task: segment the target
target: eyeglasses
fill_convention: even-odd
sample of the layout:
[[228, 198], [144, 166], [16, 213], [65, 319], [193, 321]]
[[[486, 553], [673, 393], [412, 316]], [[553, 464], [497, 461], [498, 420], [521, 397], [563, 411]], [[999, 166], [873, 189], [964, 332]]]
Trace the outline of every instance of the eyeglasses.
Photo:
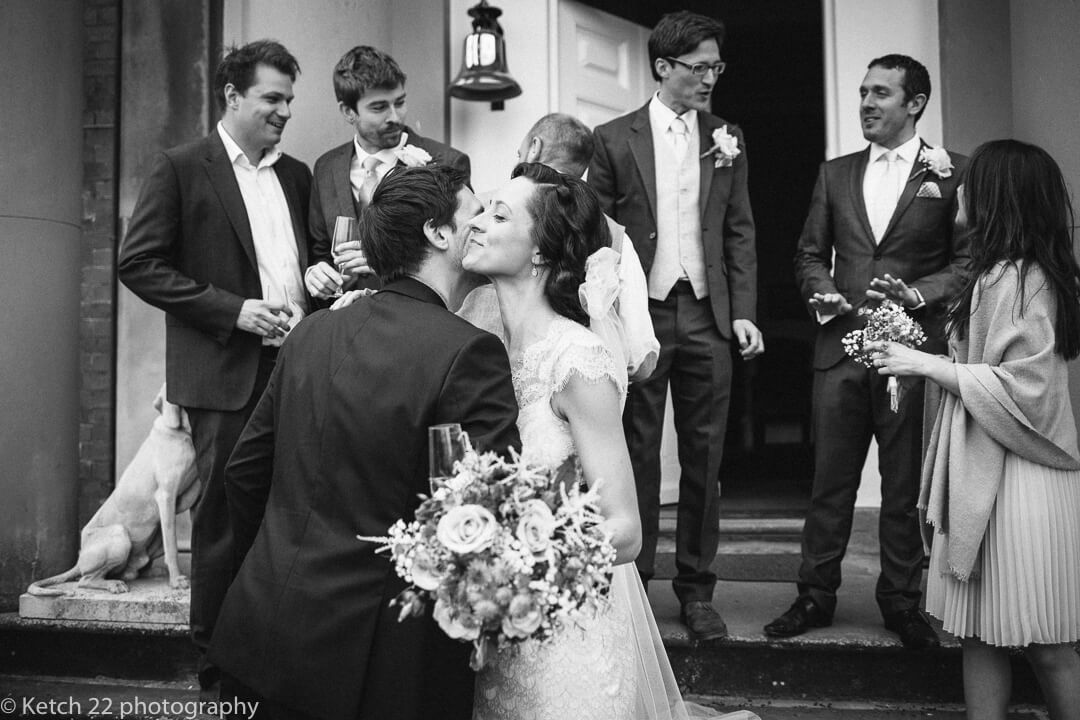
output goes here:
[[702, 63], [688, 63], [672, 57], [664, 57], [665, 60], [684, 66], [690, 71], [692, 75], [700, 77], [705, 76], [710, 69], [713, 73], [715, 77], [724, 73], [726, 66], [725, 62], [721, 61], [714, 64]]

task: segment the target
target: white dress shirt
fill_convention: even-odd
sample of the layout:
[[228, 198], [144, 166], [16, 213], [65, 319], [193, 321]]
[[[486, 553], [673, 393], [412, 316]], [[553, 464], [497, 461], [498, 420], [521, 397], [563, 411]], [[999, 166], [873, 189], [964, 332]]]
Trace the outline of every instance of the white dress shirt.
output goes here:
[[[896, 157], [896, 170], [900, 180], [895, 187], [883, 188], [887, 163], [883, 157], [891, 150], [876, 143], [871, 143], [868, 161], [863, 181], [863, 190], [865, 206], [873, 219], [873, 207], [883, 202], [883, 196], [888, 196], [885, 200], [891, 207], [886, 213], [890, 218], [915, 162], [921, 146], [921, 140], [917, 134], [903, 144], [892, 150]], [[881, 232], [885, 231], [886, 220], [882, 225]], [[880, 242], [882, 238], [875, 236], [875, 242]]]
[[[664, 300], [676, 282], [684, 279], [690, 282], [696, 298], [700, 299], [708, 296], [708, 288], [700, 219], [700, 144], [696, 109], [691, 109], [679, 115], [665, 105], [656, 93], [649, 104], [649, 116], [653, 139], [657, 208], [657, 227], [656, 250], [648, 278], [649, 298]], [[686, 127], [686, 149], [677, 146], [672, 124], [679, 117]]]
[[[217, 128], [231, 163], [242, 196], [252, 235], [264, 300], [287, 302], [294, 315], [289, 320], [290, 329], [304, 316], [306, 309], [306, 297], [299, 265], [299, 253], [287, 200], [273, 166], [283, 154], [276, 148], [264, 154], [257, 166], [253, 166], [243, 151], [219, 121]], [[283, 338], [263, 338], [263, 345], [280, 345]]]
[[393, 167], [398, 163], [396, 152], [406, 144], [408, 139], [408, 133], [403, 132], [398, 145], [393, 148], [384, 148], [372, 154], [364, 150], [361, 146], [358, 138], [354, 136], [354, 146], [355, 152], [350, 165], [350, 182], [354, 200], [359, 198], [361, 188], [367, 175], [363, 165], [367, 158], [373, 156], [378, 158], [382, 163], [375, 168], [375, 173], [379, 181]]

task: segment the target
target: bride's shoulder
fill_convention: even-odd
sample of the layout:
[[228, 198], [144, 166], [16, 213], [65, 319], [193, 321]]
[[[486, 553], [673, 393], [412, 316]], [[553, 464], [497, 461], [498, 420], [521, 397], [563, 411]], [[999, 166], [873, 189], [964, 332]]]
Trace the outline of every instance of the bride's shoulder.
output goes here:
[[618, 386], [620, 385], [615, 356], [600, 337], [581, 324], [565, 318], [561, 318], [557, 322], [558, 326], [554, 328], [553, 379], [557, 387], [563, 387], [575, 373], [592, 383], [604, 379], [610, 379]]

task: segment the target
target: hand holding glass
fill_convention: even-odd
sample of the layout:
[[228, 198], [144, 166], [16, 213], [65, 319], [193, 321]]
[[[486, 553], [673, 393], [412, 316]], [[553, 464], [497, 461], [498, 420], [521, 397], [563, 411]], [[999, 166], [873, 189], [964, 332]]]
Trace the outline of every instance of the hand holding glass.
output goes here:
[[428, 427], [429, 445], [429, 477], [433, 493], [439, 485], [454, 474], [454, 464], [464, 457], [467, 441], [459, 423], [447, 423]]
[[356, 222], [355, 218], [348, 216], [336, 216], [333, 234], [331, 252], [338, 271], [341, 275], [341, 284], [332, 297], [338, 297], [342, 295], [345, 278], [341, 247], [356, 238]]

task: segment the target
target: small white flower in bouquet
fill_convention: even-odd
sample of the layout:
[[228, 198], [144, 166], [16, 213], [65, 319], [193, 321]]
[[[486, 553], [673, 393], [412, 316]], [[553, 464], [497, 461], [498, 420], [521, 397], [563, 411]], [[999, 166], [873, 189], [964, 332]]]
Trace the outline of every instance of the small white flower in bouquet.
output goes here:
[[[868, 317], [865, 329], [851, 331], [843, 337], [842, 342], [847, 354], [867, 367], [874, 367], [873, 359], [865, 348], [868, 343], [879, 341], [895, 342], [910, 347], [915, 347], [925, 342], [926, 336], [921, 326], [905, 312], [901, 306], [889, 300], [885, 300], [875, 309], [864, 307], [857, 312]], [[890, 407], [893, 412], [898, 412], [901, 388], [896, 376], [889, 376], [887, 386], [890, 396]]]
[[426, 605], [434, 601], [433, 618], [448, 636], [474, 645], [470, 665], [479, 671], [497, 650], [528, 640], [546, 642], [579, 617], [600, 612], [607, 604], [615, 553], [598, 508], [597, 484], [584, 491], [576, 463], [554, 468], [523, 463], [517, 455], [507, 462], [493, 453], [480, 454], [469, 448], [455, 467], [455, 475], [439, 482], [431, 496], [423, 499], [412, 522], [400, 520], [389, 528], [387, 537], [357, 537], [383, 545], [377, 550], [389, 552], [397, 574], [412, 585], [392, 602], [401, 608], [398, 621], [423, 614]]

